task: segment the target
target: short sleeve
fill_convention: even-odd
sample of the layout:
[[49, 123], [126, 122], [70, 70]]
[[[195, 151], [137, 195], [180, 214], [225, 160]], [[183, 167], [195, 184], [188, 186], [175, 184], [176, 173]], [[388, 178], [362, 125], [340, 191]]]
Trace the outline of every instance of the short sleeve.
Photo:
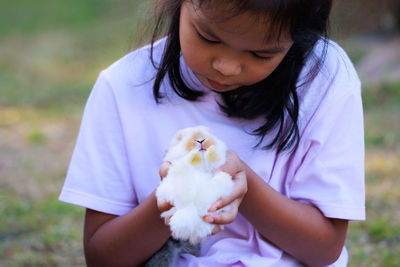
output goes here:
[[319, 208], [326, 217], [353, 220], [365, 220], [365, 185], [364, 162], [364, 140], [363, 115], [360, 84], [356, 74], [354, 80], [344, 79], [337, 73], [337, 77], [329, 82], [330, 89], [318, 104], [304, 128], [299, 146], [292, 159], [293, 167], [288, 188], [290, 198], [311, 204]]
[[62, 201], [103, 212], [117, 215], [121, 215], [130, 211], [137, 203], [133, 187], [127, 156], [123, 131], [117, 105], [112, 89], [109, 85], [106, 78], [102, 72], [96, 82], [87, 102], [83, 116], [80, 131], [70, 164], [64, 186], [59, 198]]

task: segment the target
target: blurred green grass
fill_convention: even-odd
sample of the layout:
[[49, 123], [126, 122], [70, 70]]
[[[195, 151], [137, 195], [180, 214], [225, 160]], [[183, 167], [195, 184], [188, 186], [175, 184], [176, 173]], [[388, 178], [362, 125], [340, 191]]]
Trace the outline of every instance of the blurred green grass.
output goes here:
[[74, 103], [81, 105], [85, 100], [99, 71], [128, 51], [135, 43], [134, 38], [139, 34], [135, 25], [136, 20], [143, 20], [145, 12], [140, 12], [144, 7], [141, 1], [124, 1], [120, 0], [111, 2], [103, 0], [69, 1], [55, 1], [45, 0], [34, 2], [26, 1], [4, 1], [0, 10], [0, 106], [32, 105], [38, 107], [44, 107], [64, 105]]
[[[146, 1], [117, 0], [112, 2], [103, 0], [37, 1], [19, 1], [3, 0], [0, 10], [0, 242], [0, 266], [84, 266], [82, 246], [83, 208], [58, 202], [57, 197], [63, 182], [78, 130], [83, 106], [99, 72], [141, 42], [143, 34], [138, 26], [147, 19]], [[400, 95], [400, 77], [398, 81], [385, 81], [375, 84], [364, 84], [363, 95], [365, 114], [366, 140], [367, 220], [363, 222], [351, 222], [348, 235], [347, 244], [350, 254], [350, 266], [400, 266], [400, 212], [398, 205], [400, 198]], [[350, 52], [350, 57], [356, 65], [368, 54], [368, 49], [342, 39], [341, 45]]]
[[41, 0], [35, 3], [31, 1], [27, 0], [14, 1], [10, 0], [2, 0], [2, 9], [0, 19], [0, 26], [1, 24], [0, 33], [3, 37], [16, 32], [30, 35], [52, 29], [57, 28], [65, 28], [66, 26], [71, 29], [77, 28], [90, 22], [96, 21], [96, 16], [103, 14], [109, 5], [107, 5], [107, 1], [101, 0], [71, 1], [59, 1]]
[[364, 85], [363, 97], [363, 101], [365, 112], [365, 123], [367, 127], [365, 134], [365, 140], [367, 147], [374, 148], [384, 148], [390, 150], [395, 150], [400, 151], [400, 76], [398, 82], [383, 82], [379, 84], [369, 85]]
[[140, 40], [142, 33], [136, 24], [146, 19], [147, 10], [143, 1], [116, 0], [56, 1], [45, 0], [35, 1], [22, 0], [18, 1], [5, 0], [1, 2], [0, 16], [0, 190], [0, 266], [85, 266], [82, 247], [82, 234], [84, 209], [59, 202], [57, 198], [63, 183], [69, 159], [72, 152], [84, 104], [98, 74], [103, 69], [136, 46]]

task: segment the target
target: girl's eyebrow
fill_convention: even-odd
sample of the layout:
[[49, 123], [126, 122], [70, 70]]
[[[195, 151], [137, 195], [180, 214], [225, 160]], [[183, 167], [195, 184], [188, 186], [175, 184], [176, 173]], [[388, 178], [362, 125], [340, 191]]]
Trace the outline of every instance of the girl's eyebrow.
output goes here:
[[[264, 54], [276, 54], [284, 52], [287, 49], [284, 47], [271, 47], [273, 48], [269, 48], [258, 50], [252, 50], [249, 52]], [[215, 35], [212, 31], [206, 24], [199, 20], [196, 20], [197, 27], [199, 28], [206, 33], [212, 38], [218, 41], [221, 39]]]
[[275, 54], [280, 53], [285, 51], [285, 48], [283, 47], [273, 47], [275, 48], [271, 48], [259, 50], [253, 50], [252, 52], [256, 53], [267, 54]]
[[198, 25], [198, 29], [199, 28], [206, 33], [211, 37], [217, 40], [219, 40], [219, 39], [206, 25], [202, 22], [198, 20], [196, 20], [196, 24]]

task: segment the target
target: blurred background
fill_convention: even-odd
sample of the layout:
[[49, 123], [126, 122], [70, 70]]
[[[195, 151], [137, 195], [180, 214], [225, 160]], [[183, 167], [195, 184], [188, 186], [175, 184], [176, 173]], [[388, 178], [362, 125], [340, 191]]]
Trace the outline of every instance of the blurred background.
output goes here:
[[[77, 136], [84, 104], [99, 72], [147, 39], [142, 30], [143, 24], [147, 19], [148, 1], [113, 0], [79, 0], [60, 1], [0, 0], [0, 266], [85, 266], [82, 250], [83, 209], [58, 202], [58, 197]], [[355, 65], [363, 83], [363, 95], [365, 119], [367, 204], [367, 220], [363, 222], [352, 222], [348, 233], [347, 244], [350, 254], [350, 266], [400, 266], [400, 0], [336, 0], [331, 20], [331, 37], [346, 50]]]

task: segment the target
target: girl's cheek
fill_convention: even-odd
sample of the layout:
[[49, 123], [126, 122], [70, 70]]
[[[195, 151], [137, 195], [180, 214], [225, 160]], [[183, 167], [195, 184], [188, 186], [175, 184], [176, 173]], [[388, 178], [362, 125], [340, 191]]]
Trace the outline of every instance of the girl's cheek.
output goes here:
[[263, 80], [271, 74], [270, 68], [267, 66], [261, 67], [263, 66], [256, 68], [252, 67], [247, 69], [245, 76], [246, 81], [244, 81], [245, 86], [246, 85], [250, 85], [254, 84]]
[[266, 78], [267, 77], [276, 69], [280, 62], [280, 60], [275, 60], [267, 62], [264, 64], [259, 64], [261, 65], [256, 64], [248, 65], [248, 69], [247, 73], [248, 73], [250, 77], [249, 77], [252, 81], [252, 83], [258, 82]]
[[190, 68], [194, 70], [198, 70], [206, 68], [211, 64], [209, 64], [210, 56], [208, 52], [209, 52], [205, 47], [199, 46], [194, 46], [191, 46], [188, 50], [182, 49], [182, 54], [186, 62]]
[[185, 61], [189, 68], [196, 73], [200, 73], [204, 72], [204, 64], [199, 57], [197, 57], [195, 52], [191, 52], [193, 53], [182, 53]]

